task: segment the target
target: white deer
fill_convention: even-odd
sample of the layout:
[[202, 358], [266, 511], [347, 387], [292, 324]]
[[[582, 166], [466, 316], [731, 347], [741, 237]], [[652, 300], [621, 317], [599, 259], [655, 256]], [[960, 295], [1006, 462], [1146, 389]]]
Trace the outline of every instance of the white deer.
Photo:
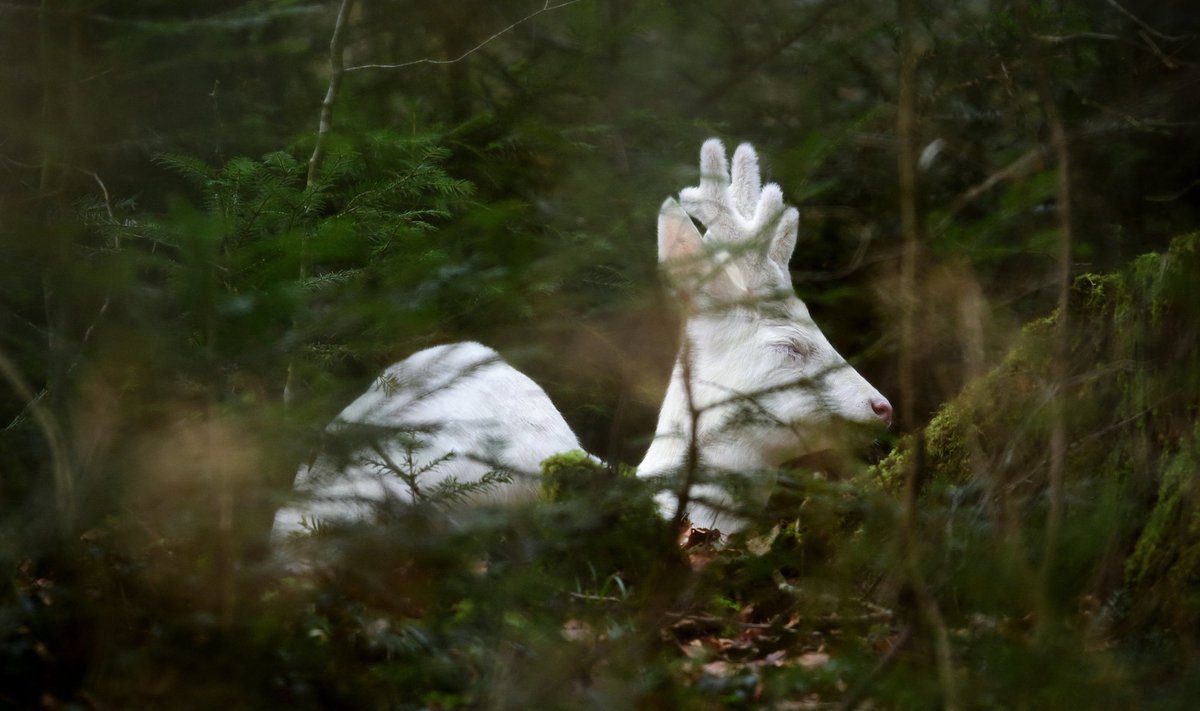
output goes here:
[[[846, 428], [887, 426], [892, 420], [892, 405], [839, 355], [814, 322], [804, 304], [794, 294], [788, 265], [797, 240], [798, 213], [795, 208], [784, 209], [781, 190], [776, 184], [761, 185], [757, 155], [748, 143], [737, 147], [730, 171], [722, 142], [712, 138], [701, 147], [701, 185], [681, 191], [681, 206], [668, 198], [658, 216], [658, 256], [687, 311], [683, 341], [658, 420], [655, 437], [638, 469], [638, 476], [682, 475], [684, 496], [697, 499], [685, 511], [694, 524], [729, 532], [744, 525], [725, 487], [715, 482], [690, 488], [698, 473], [752, 474], [751, 501], [764, 502], [773, 482], [772, 472], [788, 460], [830, 447], [847, 434]], [[676, 494], [668, 489], [657, 498], [665, 516], [679, 507]], [[707, 225], [703, 238], [688, 215]]]
[[[722, 142], [712, 138], [701, 147], [701, 184], [663, 203], [658, 218], [658, 258], [685, 310], [683, 341], [660, 412], [654, 438], [636, 474], [659, 479], [665, 488], [657, 498], [663, 517], [688, 517], [694, 525], [733, 532], [746, 524], [725, 477], [742, 477], [752, 505], [764, 501], [773, 483], [773, 471], [788, 460], [830, 447], [846, 436], [846, 428], [881, 428], [891, 423], [892, 406], [835, 351], [793, 291], [788, 265], [796, 243], [799, 216], [795, 208], [785, 208], [778, 185], [761, 186], [757, 156], [749, 144], [738, 146], [730, 171]], [[338, 473], [327, 456], [300, 471], [296, 486], [311, 498], [279, 511], [275, 525], [276, 535], [300, 529], [304, 518], [361, 518], [378, 501], [389, 498], [413, 499], [417, 489], [395, 471], [421, 472], [425, 486], [487, 482], [499, 469], [508, 479], [494, 481], [492, 498], [527, 499], [535, 496], [539, 461], [553, 454], [579, 448], [578, 441], [545, 392], [482, 345], [470, 343], [427, 349], [388, 369], [372, 388], [342, 412], [331, 427], [357, 423], [428, 434], [422, 442], [402, 438], [364, 449]], [[707, 225], [703, 238], [691, 218]]]
[[[386, 501], [410, 502], [452, 493], [455, 487], [468, 486], [465, 498], [474, 501], [519, 501], [537, 498], [539, 463], [553, 454], [580, 449], [577, 438], [541, 387], [502, 360], [495, 351], [473, 341], [427, 348], [386, 369], [363, 395], [347, 406], [327, 429], [335, 440], [310, 464], [301, 467], [295, 482], [296, 499], [276, 513], [273, 534], [276, 541], [319, 523], [366, 520]], [[342, 457], [330, 450], [342, 449]]]

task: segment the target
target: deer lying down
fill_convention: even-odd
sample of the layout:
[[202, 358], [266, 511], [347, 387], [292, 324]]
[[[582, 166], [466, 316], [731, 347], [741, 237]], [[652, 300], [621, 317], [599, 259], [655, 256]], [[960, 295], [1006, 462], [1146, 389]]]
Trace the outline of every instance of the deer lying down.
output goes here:
[[[786, 461], [838, 445], [841, 440], [860, 437], [856, 429], [881, 429], [892, 423], [891, 404], [841, 357], [818, 328], [805, 306], [794, 294], [788, 265], [797, 240], [798, 211], [784, 207], [780, 188], [776, 184], [761, 185], [757, 155], [748, 143], [737, 147], [730, 170], [722, 142], [712, 138], [701, 147], [701, 185], [681, 191], [681, 205], [668, 198], [658, 217], [658, 257], [686, 314], [682, 344], [662, 406], [653, 442], [637, 470], [640, 477], [671, 475], [686, 482], [697, 474], [754, 475], [751, 502], [764, 503], [774, 480], [770, 474]], [[744, 525], [722, 485], [711, 483], [687, 488], [691, 502], [687, 514], [694, 525], [730, 532]], [[657, 497], [664, 516], [676, 509], [678, 484]], [[707, 226], [702, 238], [690, 217]]]
[[[757, 157], [748, 143], [737, 147], [730, 170], [722, 142], [711, 138], [701, 149], [701, 181], [661, 205], [657, 231], [659, 260], [686, 315], [681, 349], [662, 405], [654, 438], [636, 474], [660, 479], [665, 488], [657, 498], [663, 517], [675, 517], [684, 490], [686, 513], [694, 525], [731, 532], [745, 526], [720, 476], [750, 477], [751, 502], [765, 502], [773, 482], [771, 472], [788, 460], [832, 447], [856, 429], [881, 429], [892, 422], [892, 406], [835, 351], [793, 291], [788, 265], [797, 239], [798, 212], [784, 206], [778, 185], [761, 185]], [[357, 423], [408, 430], [442, 424], [416, 451], [416, 470], [453, 453], [451, 459], [421, 475], [425, 487], [456, 477], [459, 482], [484, 482], [497, 466], [513, 475], [510, 482], [494, 484], [495, 495], [524, 499], [532, 495], [540, 460], [580, 445], [543, 390], [478, 343], [427, 349], [388, 370], [409, 379], [391, 392], [377, 384], [340, 414], [333, 427]], [[379, 473], [394, 468], [365, 450], [342, 476], [325, 481], [316, 465], [301, 470], [296, 486], [319, 495], [306, 507], [281, 510], [275, 525], [276, 534], [299, 528], [301, 516], [357, 518], [368, 512], [370, 503], [391, 496], [412, 499], [410, 488], [402, 480]], [[392, 458], [413, 453], [413, 446], [393, 443], [384, 448]], [[691, 218], [708, 227], [702, 237]], [[347, 494], [359, 504], [336, 503]]]
[[363, 395], [347, 406], [327, 429], [344, 453], [340, 457], [327, 445], [314, 462], [301, 468], [295, 481], [298, 500], [277, 512], [272, 535], [277, 540], [319, 522], [367, 520], [382, 502], [430, 500], [517, 501], [537, 498], [539, 463], [550, 455], [581, 448], [578, 440], [544, 391], [533, 381], [500, 359], [498, 353], [478, 343], [467, 342], [428, 348], [388, 368]]

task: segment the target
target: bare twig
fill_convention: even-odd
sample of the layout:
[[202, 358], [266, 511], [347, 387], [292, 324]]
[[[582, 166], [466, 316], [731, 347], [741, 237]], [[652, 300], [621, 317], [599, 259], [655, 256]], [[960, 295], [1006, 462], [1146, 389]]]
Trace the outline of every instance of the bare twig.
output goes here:
[[[355, 0], [342, 0], [336, 18], [329, 46], [330, 78], [326, 94], [320, 107], [318, 129], [313, 151], [308, 162], [306, 181], [306, 188], [312, 188], [325, 152], [325, 146], [332, 128], [333, 106], [336, 100], [345, 71], [344, 62], [345, 30], [349, 15]], [[289, 362], [282, 395], [285, 406], [290, 405], [297, 395], [296, 375], [294, 362]], [[302, 280], [308, 277], [308, 249], [306, 240], [302, 240], [300, 257], [299, 278]]]
[[309, 160], [306, 182], [306, 187], [311, 187], [314, 182], [317, 171], [324, 156], [324, 150], [327, 139], [332, 127], [332, 112], [345, 71], [344, 62], [344, 46], [345, 38], [344, 31], [349, 13], [355, 0], [342, 0], [336, 19], [329, 50], [331, 74], [326, 94], [321, 106], [317, 136], [313, 152]]
[[1120, 41], [1120, 37], [1111, 34], [1092, 32], [1079, 32], [1066, 35], [1054, 35], [1038, 34], [1034, 37], [1043, 42], [1054, 44], [1060, 44], [1080, 40]]
[[1200, 178], [1192, 181], [1182, 188], [1171, 193], [1150, 196], [1146, 196], [1144, 200], [1155, 202], [1170, 202], [1178, 199], [1191, 190], [1200, 185]]
[[793, 44], [817, 28], [827, 13], [840, 3], [835, 0], [827, 0], [810, 11], [807, 17], [773, 45], [765, 50], [757, 57], [748, 61], [739, 63], [737, 69], [716, 85], [707, 89], [696, 102], [696, 108], [703, 108], [742, 82], [745, 77], [755, 74], [760, 68], [783, 52]]
[[1169, 135], [1170, 129], [1179, 128], [1192, 128], [1200, 126], [1200, 121], [1189, 120], [1185, 121], [1178, 121], [1148, 117], [1138, 117], [1114, 107], [1103, 104], [1093, 99], [1085, 97], [1080, 97], [1080, 102], [1087, 106], [1096, 108], [1103, 112], [1117, 117], [1132, 127], [1147, 132]]
[[601, 602], [622, 604], [626, 602], [620, 598], [609, 596], [589, 594], [574, 592], [573, 591], [568, 593], [569, 597], [582, 600], [597, 602]]
[[[106, 211], [110, 219], [115, 221], [115, 218], [110, 199], [110, 195], [105, 184], [98, 174], [81, 168], [81, 171], [91, 176], [99, 186], [103, 194]], [[115, 245], [115, 247], [119, 247], [119, 236]]]
[[912, 6], [912, 0], [899, 0], [901, 36], [900, 74], [897, 113], [898, 173], [903, 251], [901, 257], [900, 289], [902, 304], [900, 343], [901, 414], [903, 426], [913, 427], [915, 391], [913, 354], [915, 343], [915, 298], [916, 260], [921, 239], [917, 202], [917, 191], [915, 107], [915, 80], [917, 59], [911, 36], [915, 25], [915, 10]]
[[894, 662], [898, 654], [911, 638], [912, 632], [912, 627], [905, 627], [894, 642], [891, 647], [877, 663], [873, 669], [849, 692], [838, 707], [839, 711], [853, 711], [864, 699], [868, 690]]
[[672, 530], [679, 531], [688, 517], [687, 510], [691, 492], [701, 464], [699, 456], [699, 421], [702, 411], [695, 406], [692, 376], [692, 350], [690, 337], [685, 328], [681, 350], [681, 372], [689, 415], [689, 427], [687, 448], [683, 476], [679, 491], [676, 510], [673, 517]]
[[1196, 35], [1184, 35], [1176, 36], [1168, 35], [1156, 29], [1139, 18], [1114, 0], [1107, 0], [1108, 4], [1137, 25], [1145, 32], [1162, 40], [1172, 42], [1181, 42], [1192, 38]]
[[547, 0], [543, 7], [503, 28], [459, 56], [451, 59], [444, 59], [424, 58], [396, 64], [370, 64], [358, 65], [346, 68], [345, 72], [351, 72], [372, 69], [397, 69], [424, 64], [443, 65], [456, 63], [465, 59], [496, 39], [524, 23], [546, 12], [555, 10], [575, 4], [582, 0], [569, 0], [553, 5]]
[[[1045, 59], [1035, 44], [1032, 55], [1038, 99], [1049, 131], [1057, 166], [1057, 210], [1059, 234], [1056, 274], [1058, 285], [1058, 315], [1054, 335], [1054, 356], [1051, 366], [1053, 397], [1050, 412], [1052, 420], [1049, 447], [1048, 495], [1049, 499], [1046, 521], [1045, 545], [1041, 564], [1039, 594], [1042, 602], [1038, 623], [1039, 634], [1045, 635], [1051, 623], [1049, 596], [1050, 574], [1054, 566], [1064, 503], [1064, 471], [1067, 446], [1065, 398], [1069, 347], [1069, 304], [1072, 238], [1070, 156], [1067, 133], [1053, 96]], [[1023, 1], [1017, 4], [1018, 12], [1029, 32], [1028, 9]], [[1110, 4], [1123, 10], [1120, 6], [1110, 0]]]
[[800, 272], [792, 271], [791, 276], [793, 283], [800, 282], [812, 282], [831, 281], [844, 278], [855, 272], [863, 266], [868, 248], [874, 236], [873, 225], [864, 225], [861, 231], [859, 242], [854, 253], [849, 261], [843, 267], [830, 271], [812, 271]]
[[[0, 0], [0, 15], [6, 12], [26, 14], [35, 14], [43, 17], [50, 16], [66, 16], [108, 25], [131, 27], [137, 29], [168, 29], [174, 32], [183, 32], [226, 29], [239, 32], [244, 26], [243, 17], [225, 12], [219, 12], [211, 16], [188, 19], [137, 19], [93, 12], [82, 12], [79, 7], [73, 7], [65, 4], [61, 7], [48, 7], [45, 2], [39, 6]], [[292, 16], [313, 11], [309, 6], [285, 7], [275, 10], [266, 10], [259, 8], [252, 11], [254, 17], [264, 17], [268, 19]]]
[[1021, 177], [1040, 166], [1042, 160], [1051, 148], [1043, 144], [1038, 144], [1004, 167], [994, 172], [981, 182], [973, 186], [955, 198], [949, 207], [946, 214], [936, 228], [938, 234], [946, 230], [956, 215], [966, 208], [970, 203], [1002, 182]]
[[[903, 250], [900, 279], [902, 307], [900, 362], [902, 426], [913, 427], [915, 399], [916, 289], [917, 254], [921, 240], [922, 226], [918, 211], [917, 180], [916, 81], [917, 53], [913, 39], [917, 24], [915, 0], [898, 0], [898, 21], [900, 32], [900, 65], [897, 114], [898, 172]], [[901, 529], [902, 556], [909, 584], [914, 593], [919, 614], [931, 635], [936, 666], [943, 697], [943, 708], [952, 711], [959, 707], [947, 626], [921, 567], [918, 549], [916, 508], [924, 446], [923, 438], [918, 433], [907, 461]]]
[[1146, 44], [1155, 55], [1163, 64], [1167, 69], [1176, 69], [1180, 66], [1173, 59], [1165, 54], [1147, 31], [1143, 30], [1139, 30], [1138, 35]]
[[45, 437], [50, 456], [55, 486], [55, 498], [59, 513], [59, 523], [62, 531], [69, 530], [74, 512], [74, 486], [69, 464], [68, 449], [62, 430], [48, 408], [43, 402], [44, 392], [35, 394], [17, 367], [7, 355], [0, 351], [0, 373], [19, 397], [26, 401], [25, 409], [29, 411]]

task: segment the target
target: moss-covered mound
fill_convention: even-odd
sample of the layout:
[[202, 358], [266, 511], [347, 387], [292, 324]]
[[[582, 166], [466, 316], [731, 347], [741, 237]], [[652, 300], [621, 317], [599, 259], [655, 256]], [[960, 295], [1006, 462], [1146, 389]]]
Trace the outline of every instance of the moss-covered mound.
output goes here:
[[[1052, 602], [1065, 612], [1087, 608], [1100, 620], [1124, 630], [1169, 629], [1193, 639], [1200, 628], [1200, 432], [1197, 422], [1200, 384], [1200, 234], [1178, 237], [1165, 254], [1144, 254], [1119, 274], [1079, 276], [1072, 287], [1067, 360], [1055, 368], [1057, 314], [1030, 324], [1003, 363], [940, 410], [923, 433], [924, 456], [920, 458], [923, 526], [950, 544], [953, 560], [941, 561], [932, 575], [956, 589], [957, 599], [1011, 611], [1029, 602], [995, 585], [996, 574], [1027, 578], [1032, 586], [1048, 575]], [[1060, 396], [1065, 430], [1062, 525], [1047, 546], [1052, 429]], [[913, 461], [911, 440], [879, 465], [885, 481], [896, 482]], [[1049, 549], [1053, 551], [1048, 573], [1037, 572]]]

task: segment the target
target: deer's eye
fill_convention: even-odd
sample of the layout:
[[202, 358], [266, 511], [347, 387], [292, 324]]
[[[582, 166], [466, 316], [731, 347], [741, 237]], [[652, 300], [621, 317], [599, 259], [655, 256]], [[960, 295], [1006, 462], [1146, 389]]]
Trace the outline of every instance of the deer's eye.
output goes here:
[[789, 339], [776, 344], [777, 348], [788, 357], [795, 360], [808, 360], [813, 354], [813, 349], [811, 345], [805, 342], [794, 339]]

